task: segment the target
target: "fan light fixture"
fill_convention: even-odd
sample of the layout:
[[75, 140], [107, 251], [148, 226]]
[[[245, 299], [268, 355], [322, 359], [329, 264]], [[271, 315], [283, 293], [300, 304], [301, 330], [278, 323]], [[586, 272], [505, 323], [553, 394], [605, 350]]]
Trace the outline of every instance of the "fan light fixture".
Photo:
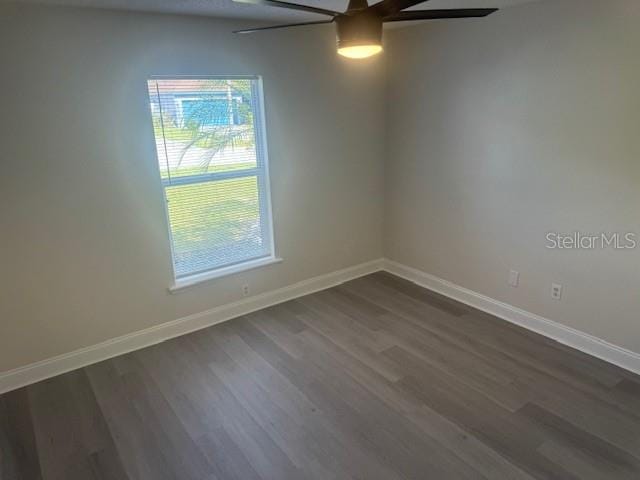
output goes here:
[[337, 28], [337, 50], [339, 55], [353, 59], [363, 59], [373, 56], [382, 52], [383, 23], [423, 20], [474, 18], [486, 17], [496, 12], [496, 8], [455, 9], [407, 10], [409, 8], [426, 2], [429, 0], [381, 0], [370, 6], [367, 0], [349, 0], [346, 12], [339, 12], [313, 6], [290, 3], [282, 0], [234, 0], [235, 2], [283, 8], [328, 16], [330, 19], [324, 20], [254, 28], [234, 31], [242, 34], [268, 30], [335, 23]]
[[381, 18], [362, 9], [358, 15], [342, 16], [335, 19], [337, 27], [337, 41], [338, 53], [343, 56], [354, 59], [363, 59], [381, 53], [383, 49], [382, 45], [383, 23]]
[[353, 59], [362, 59], [370, 57], [380, 53], [383, 51], [383, 47], [380, 45], [371, 44], [367, 45], [362, 45], [346, 47], [338, 48], [338, 54]]

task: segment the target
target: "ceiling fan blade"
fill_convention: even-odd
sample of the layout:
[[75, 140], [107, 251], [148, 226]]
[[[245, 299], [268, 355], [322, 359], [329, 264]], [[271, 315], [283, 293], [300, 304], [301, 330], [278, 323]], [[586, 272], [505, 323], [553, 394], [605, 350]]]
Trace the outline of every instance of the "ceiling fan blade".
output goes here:
[[495, 9], [459, 9], [433, 10], [411, 11], [399, 12], [393, 15], [387, 16], [383, 18], [383, 22], [392, 22], [418, 20], [443, 19], [466, 18], [472, 18], [485, 17], [499, 10]]
[[254, 4], [255, 5], [268, 6], [284, 8], [303, 11], [319, 14], [333, 16], [333, 17], [343, 15], [343, 13], [310, 6], [302, 5], [275, 0], [232, 0], [238, 3]]
[[326, 21], [305, 22], [301, 23], [287, 24], [271, 26], [254, 28], [250, 29], [246, 29], [234, 31], [233, 33], [243, 34], [247, 33], [251, 33], [260, 31], [278, 29], [293, 27], [324, 24], [329, 24], [333, 23], [333, 20], [324, 20]]
[[401, 11], [411, 7], [419, 4], [424, 3], [429, 0], [384, 0], [372, 6], [369, 8], [380, 16], [390, 16]]

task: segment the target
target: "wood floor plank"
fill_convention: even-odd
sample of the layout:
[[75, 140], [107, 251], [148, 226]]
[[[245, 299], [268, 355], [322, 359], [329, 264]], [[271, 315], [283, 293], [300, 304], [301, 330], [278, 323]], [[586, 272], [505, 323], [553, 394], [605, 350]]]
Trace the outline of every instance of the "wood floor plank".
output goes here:
[[[330, 412], [334, 416], [336, 429], [356, 443], [371, 450], [374, 455], [383, 460], [392, 452], [403, 460], [396, 466], [407, 478], [419, 478], [419, 472], [426, 476], [431, 475], [435, 478], [446, 478], [452, 476], [459, 478], [480, 478], [463, 462], [454, 462], [444, 449], [429, 439], [421, 437], [417, 428], [385, 408], [383, 414], [380, 401], [365, 394], [364, 388], [341, 374], [339, 367], [331, 357], [307, 348], [306, 353], [310, 361], [303, 363], [304, 373], [294, 376], [301, 380], [300, 388], [304, 389], [306, 395], [319, 405], [323, 411]], [[254, 329], [245, 328], [246, 340], [253, 343], [269, 359], [278, 365], [278, 359], [269, 345], [270, 341]], [[430, 451], [431, 459], [422, 455], [425, 450]], [[433, 458], [439, 458], [441, 463], [436, 462]], [[365, 395], [369, 401], [362, 401]]]
[[[610, 385], [620, 383], [621, 374], [618, 367], [609, 366], [610, 372], [601, 372], [595, 376], [586, 363], [569, 367], [564, 365], [566, 347], [519, 328], [483, 314], [476, 318], [466, 314], [456, 319], [447, 318], [443, 321], [440, 316], [432, 314], [432, 308], [423, 311], [419, 305], [403, 305], [403, 309], [394, 311], [398, 321], [406, 320], [414, 323], [416, 327], [423, 328], [436, 337], [440, 336], [461, 346], [470, 352], [475, 352], [478, 358], [490, 361], [495, 368], [517, 372], [516, 376], [525, 380], [518, 385], [523, 392], [536, 390], [540, 392], [562, 390], [566, 384], [591, 396], [596, 396], [602, 401], [625, 410], [629, 414], [638, 416], [637, 399], [625, 392], [616, 390], [612, 391]], [[359, 283], [354, 283], [355, 291], [363, 295], [361, 284], [369, 285], [363, 278]], [[373, 300], [387, 306], [384, 296]], [[596, 363], [598, 372], [602, 369], [602, 362], [597, 359]], [[527, 352], [522, 351], [523, 345], [527, 345]], [[572, 358], [566, 359], [567, 363], [572, 363]], [[538, 388], [526, 388], [533, 385]], [[525, 369], [518, 368], [521, 364]], [[394, 325], [399, 322], [388, 323]]]
[[637, 472], [629, 472], [612, 465], [605, 461], [604, 462], [582, 449], [574, 446], [561, 443], [552, 440], [544, 443], [538, 450], [541, 454], [558, 465], [580, 478], [600, 478], [610, 480], [637, 480]]
[[184, 478], [207, 479], [215, 477], [212, 467], [190, 436], [174, 410], [157, 385], [154, 379], [138, 361], [136, 355], [114, 360], [126, 361], [130, 370], [122, 376], [122, 380], [131, 402], [154, 438], [158, 449], [177, 476]]
[[[613, 386], [626, 376], [621, 369], [611, 366], [600, 360], [560, 344], [552, 340], [496, 318], [486, 313], [472, 309], [467, 313], [461, 316], [459, 321], [451, 321], [451, 326], [460, 326], [479, 335], [483, 335], [508, 344], [513, 352], [531, 357], [536, 362], [541, 355], [545, 356], [545, 367], [553, 366], [558, 373], [566, 372], [570, 376], [589, 376], [607, 386]], [[394, 292], [404, 300], [399, 304], [402, 311], [421, 314], [425, 312], [433, 314], [434, 305], [415, 297], [411, 297], [405, 294], [402, 287], [406, 281], [401, 279], [389, 280], [383, 286], [377, 279], [376, 275], [356, 280], [357, 284], [366, 285], [370, 288], [376, 288]]]
[[0, 480], [305, 480], [542, 479], [640, 479], [640, 377], [386, 273], [376, 273], [315, 294], [277, 305], [225, 323], [50, 379], [0, 396]]
[[[329, 387], [321, 392], [315, 391], [331, 405], [325, 409], [332, 411], [350, 412], [349, 417], [355, 420], [351, 425], [355, 432], [371, 432], [370, 420], [374, 419], [383, 432], [368, 433], [368, 438], [386, 445], [386, 449], [393, 449], [398, 446], [407, 450], [403, 453], [407, 455], [406, 468], [414, 468], [417, 462], [422, 462], [419, 446], [431, 452], [432, 457], [440, 457], [440, 466], [448, 470], [434, 470], [433, 475], [455, 476], [459, 478], [475, 478], [479, 475], [463, 462], [457, 461], [440, 445], [431, 438], [424, 437], [416, 426], [401, 416], [394, 410], [389, 410], [377, 395], [371, 395], [365, 386], [346, 373], [342, 365], [337, 361], [336, 356], [329, 353], [327, 348], [314, 348], [315, 344], [308, 341], [310, 333], [305, 330], [303, 340], [307, 346], [307, 357], [315, 367], [314, 376], [320, 380], [313, 385], [317, 388], [319, 383]], [[336, 392], [340, 393], [339, 400], [330, 396]], [[396, 434], [397, 429], [402, 429], [402, 436]], [[358, 362], [358, 357], [352, 357], [353, 361]], [[421, 468], [430, 468], [425, 464]]]
[[23, 388], [6, 394], [0, 397], [0, 447], [2, 448], [0, 458], [0, 480], [15, 480], [19, 479], [32, 480], [41, 480], [42, 476], [33, 423], [27, 389]]
[[182, 343], [194, 341], [190, 336], [164, 343], [161, 348], [152, 348], [139, 352], [138, 358], [155, 381], [158, 387], [184, 426], [185, 430], [212, 467], [215, 477], [223, 479], [254, 480], [261, 479], [233, 437], [227, 430], [234, 422], [234, 411], [223, 412], [221, 403], [211, 396], [210, 383], [215, 380], [210, 377], [207, 366], [197, 362], [192, 348], [185, 348]]
[[193, 366], [198, 368], [198, 376], [206, 379], [206, 384], [208, 395], [203, 401], [214, 402], [220, 414], [225, 429], [241, 449], [253, 468], [265, 479], [294, 479], [301, 478], [301, 472], [267, 432], [237, 400], [237, 399], [220, 378], [210, 369], [211, 356], [215, 349], [206, 332], [199, 332], [184, 339], [185, 343], [191, 347], [195, 353], [196, 361], [188, 362]]
[[[319, 462], [331, 464], [333, 468], [337, 467], [355, 478], [394, 478], [393, 474], [387, 472], [362, 450], [351, 444], [336, 432], [327, 415], [300, 390], [237, 336], [233, 335], [222, 338], [216, 337], [221, 347], [241, 368], [239, 375], [250, 380], [261, 388], [255, 397], [268, 396], [267, 400], [259, 401], [260, 407], [256, 413], [257, 417], [265, 414], [265, 410], [262, 406], [266, 403], [280, 407], [288, 414], [308, 440], [299, 444], [306, 448], [311, 447]], [[249, 396], [253, 396], [250, 389]]]
[[517, 479], [529, 479], [533, 478], [509, 462], [503, 457], [456, 424], [439, 415], [424, 404], [407, 395], [393, 383], [388, 381], [374, 370], [350, 356], [348, 352], [342, 350], [318, 332], [307, 331], [303, 333], [310, 344], [317, 344], [319, 350], [324, 350], [338, 361], [344, 371], [392, 409], [408, 418], [427, 435], [451, 451], [479, 472], [488, 478]]
[[565, 446], [564, 451], [574, 449], [587, 455], [592, 460], [591, 465], [600, 465], [612, 475], [618, 473], [629, 475], [636, 473], [640, 470], [640, 462], [637, 458], [604, 439], [585, 431], [566, 420], [554, 414], [535, 404], [529, 404], [521, 409], [519, 414], [525, 416], [543, 428], [553, 443], [559, 447]]
[[461, 304], [444, 296], [425, 289], [413, 283], [395, 276], [386, 272], [378, 272], [369, 276], [369, 279], [402, 292], [408, 296], [423, 302], [455, 316], [460, 316], [472, 312], [474, 309]]
[[495, 450], [536, 478], [552, 479], [561, 474], [563, 479], [577, 478], [546, 461], [536, 449], [543, 443], [544, 437], [534, 424], [513, 415], [487, 397], [475, 395], [472, 389], [463, 383], [434, 369], [429, 368], [424, 362], [399, 348], [393, 348], [387, 354], [407, 369], [408, 375], [399, 382], [408, 394], [414, 395], [441, 415], [471, 432]]
[[[234, 326], [244, 341], [260, 354], [272, 367], [276, 369], [291, 382], [324, 413], [325, 420], [331, 428], [333, 435], [339, 439], [339, 443], [343, 451], [338, 458], [346, 456], [346, 460], [361, 460], [351, 466], [356, 470], [352, 478], [375, 479], [397, 479], [402, 477], [388, 463], [384, 456], [378, 455], [368, 439], [362, 437], [359, 430], [349, 428], [334, 411], [331, 405], [324, 401], [324, 390], [318, 383], [323, 374], [312, 362], [296, 363], [285, 360], [283, 363], [282, 352], [276, 344], [272, 343], [266, 333], [269, 329], [264, 330], [266, 322], [258, 322], [254, 320], [249, 324], [237, 322]], [[303, 339], [297, 339], [303, 345]]]
[[124, 479], [128, 478], [110, 432], [105, 422], [85, 372], [81, 370], [71, 372], [56, 378], [36, 384], [27, 388], [42, 471], [44, 479]]
[[112, 434], [127, 473], [131, 479], [147, 479], [156, 478], [160, 480], [173, 480], [179, 478], [176, 471], [163, 454], [159, 444], [153, 433], [151, 426], [146, 424], [131, 397], [131, 393], [116, 368], [113, 361], [106, 361], [87, 367], [86, 371], [108, 428]]

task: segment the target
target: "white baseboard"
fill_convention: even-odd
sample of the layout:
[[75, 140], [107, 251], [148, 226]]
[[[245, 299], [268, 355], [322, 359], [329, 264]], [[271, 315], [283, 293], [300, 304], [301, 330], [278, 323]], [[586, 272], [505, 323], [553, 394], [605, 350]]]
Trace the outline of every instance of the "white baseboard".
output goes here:
[[640, 375], [640, 354], [612, 344], [601, 339], [561, 324], [478, 293], [432, 275], [391, 260], [385, 259], [383, 269], [390, 273], [403, 278], [435, 292], [547, 337], [568, 346]]
[[9, 391], [107, 359], [149, 346], [271, 306], [302, 296], [332, 287], [341, 283], [381, 270], [383, 266], [383, 260], [379, 259], [308, 279], [279, 289], [257, 295], [143, 330], [106, 341], [101, 343], [5, 372], [0, 373], [0, 394]]
[[386, 259], [379, 259], [302, 281], [279, 289], [264, 293], [130, 334], [115, 338], [104, 342], [9, 371], [0, 373], [0, 394], [104, 360], [165, 341], [195, 331], [274, 305], [328, 288], [377, 271], [384, 270], [426, 288], [554, 340], [640, 375], [640, 354], [624, 349], [593, 336], [491, 298], [411, 267]]

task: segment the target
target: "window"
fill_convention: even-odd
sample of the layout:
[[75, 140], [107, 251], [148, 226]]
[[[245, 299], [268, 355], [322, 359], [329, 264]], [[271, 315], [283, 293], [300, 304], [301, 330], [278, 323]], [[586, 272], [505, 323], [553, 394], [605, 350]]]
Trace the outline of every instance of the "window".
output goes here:
[[263, 119], [261, 82], [259, 77], [153, 78], [148, 83], [159, 168], [166, 201], [176, 287], [227, 273], [275, 261], [270, 206], [265, 135]]

